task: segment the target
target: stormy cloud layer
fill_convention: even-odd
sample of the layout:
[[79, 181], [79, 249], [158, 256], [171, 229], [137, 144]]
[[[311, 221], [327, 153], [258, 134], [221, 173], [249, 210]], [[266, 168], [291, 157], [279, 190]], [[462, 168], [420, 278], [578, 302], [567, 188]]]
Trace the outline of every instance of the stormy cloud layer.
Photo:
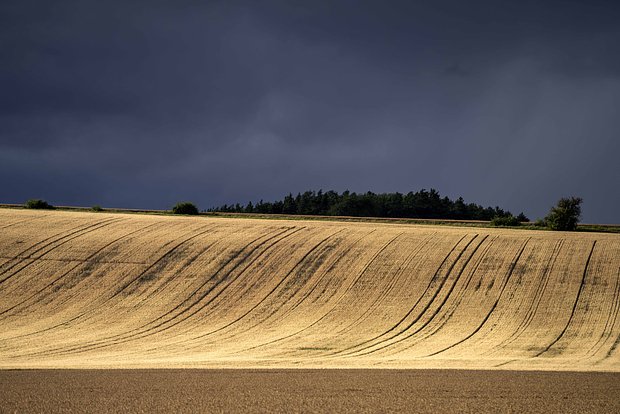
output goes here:
[[19, 202], [36, 197], [60, 204], [166, 209], [179, 200], [192, 200], [202, 208], [228, 203], [281, 198], [284, 194], [312, 189], [388, 192], [436, 188], [443, 194], [540, 218], [560, 196], [573, 195], [584, 197], [584, 221], [620, 223], [620, 115], [620, 7], [611, 1], [443, 1], [421, 2], [340, 1], [318, 2], [82, 1], [9, 1], [0, 3], [0, 202]]

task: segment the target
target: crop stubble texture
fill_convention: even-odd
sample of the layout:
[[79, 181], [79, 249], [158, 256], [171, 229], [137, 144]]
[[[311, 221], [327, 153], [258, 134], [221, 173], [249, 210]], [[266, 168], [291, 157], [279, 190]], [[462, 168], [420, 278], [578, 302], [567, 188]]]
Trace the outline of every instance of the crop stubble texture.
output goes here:
[[436, 368], [577, 370], [620, 371], [620, 236], [612, 234], [545, 232], [387, 224], [185, 217], [15, 210], [0, 210], [0, 368], [94, 368], [199, 367]]

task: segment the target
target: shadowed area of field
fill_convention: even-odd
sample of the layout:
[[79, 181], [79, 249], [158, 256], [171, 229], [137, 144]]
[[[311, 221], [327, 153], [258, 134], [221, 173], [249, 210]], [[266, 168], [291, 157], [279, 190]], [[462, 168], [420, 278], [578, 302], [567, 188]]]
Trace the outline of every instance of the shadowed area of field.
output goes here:
[[620, 411], [620, 373], [606, 373], [439, 370], [329, 370], [66, 370], [0, 371], [0, 404], [3, 412], [259, 412], [417, 412], [423, 413], [450, 412], [609, 413]]
[[119, 368], [153, 367], [362, 367], [579, 370], [620, 371], [620, 235], [384, 224], [162, 216], [2, 209], [0, 213], [0, 368], [106, 367]]

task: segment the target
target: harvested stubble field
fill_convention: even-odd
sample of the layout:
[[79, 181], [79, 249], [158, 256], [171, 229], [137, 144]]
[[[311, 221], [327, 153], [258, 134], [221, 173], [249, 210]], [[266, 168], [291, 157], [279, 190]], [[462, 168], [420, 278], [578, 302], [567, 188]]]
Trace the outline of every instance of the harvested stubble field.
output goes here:
[[7, 368], [300, 367], [524, 369], [620, 371], [620, 236], [614, 234], [546, 232], [382, 224], [290, 221], [13, 210], [0, 210], [0, 367]]
[[[1, 209], [0, 214], [0, 369], [0, 408], [21, 411], [79, 410], [82, 399], [96, 402], [92, 410], [214, 409], [301, 410], [393, 410], [434, 411], [438, 409], [493, 410], [616, 410], [620, 359], [620, 235], [393, 224], [189, 217]], [[25, 368], [167, 368], [163, 371], [10, 371]], [[229, 387], [232, 394], [216, 399], [202, 395]], [[173, 370], [169, 368], [239, 368], [235, 370]], [[324, 368], [374, 368], [367, 370], [328, 370]], [[316, 371], [273, 369], [322, 368]], [[491, 397], [484, 395], [491, 386], [495, 390]], [[445, 369], [498, 370], [494, 372]], [[124, 398], [133, 403], [119, 407]]]

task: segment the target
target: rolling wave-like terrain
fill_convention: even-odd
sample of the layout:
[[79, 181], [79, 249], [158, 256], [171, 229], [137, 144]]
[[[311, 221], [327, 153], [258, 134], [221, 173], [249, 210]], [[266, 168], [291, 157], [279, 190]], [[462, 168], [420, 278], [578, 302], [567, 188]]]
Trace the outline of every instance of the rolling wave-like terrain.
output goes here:
[[2, 209], [0, 213], [0, 368], [91, 367], [290, 367], [479, 368], [620, 371], [620, 236], [615, 234], [575, 233], [457, 227], [315, 221], [237, 219]]

